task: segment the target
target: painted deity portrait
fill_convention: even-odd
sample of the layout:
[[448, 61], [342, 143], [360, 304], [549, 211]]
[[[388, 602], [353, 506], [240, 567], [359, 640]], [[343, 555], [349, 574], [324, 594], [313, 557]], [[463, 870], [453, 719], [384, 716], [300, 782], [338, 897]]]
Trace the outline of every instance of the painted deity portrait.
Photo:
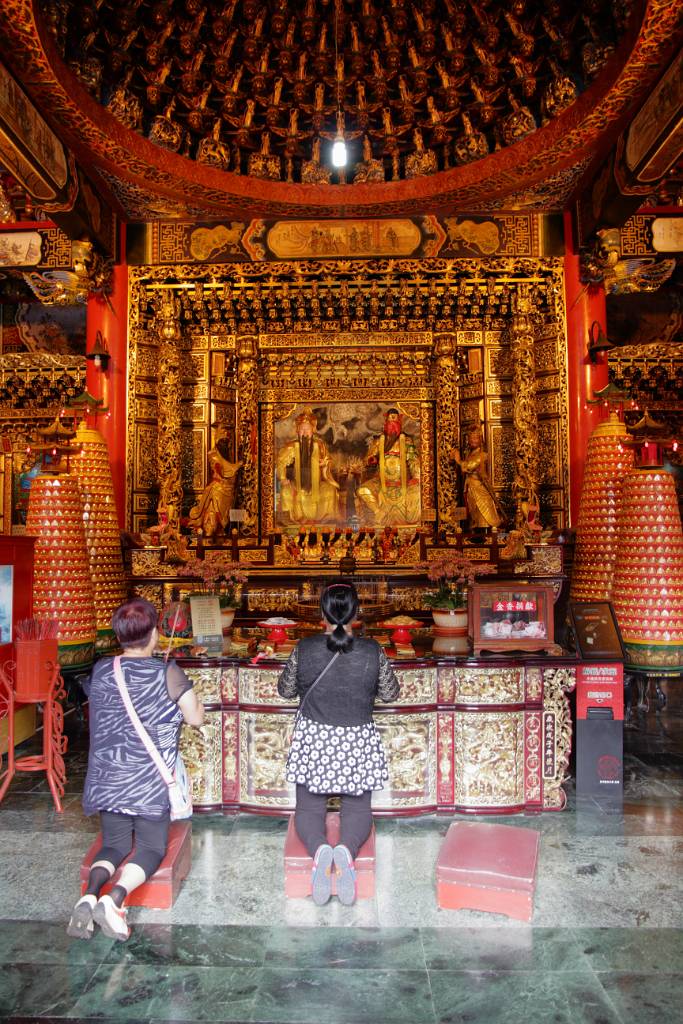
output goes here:
[[345, 526], [352, 522], [377, 527], [418, 525], [421, 521], [420, 447], [420, 423], [416, 410], [405, 410], [398, 404], [372, 402], [350, 403], [338, 402], [295, 406], [276, 414], [274, 430], [274, 494], [275, 524], [287, 530], [312, 525]]

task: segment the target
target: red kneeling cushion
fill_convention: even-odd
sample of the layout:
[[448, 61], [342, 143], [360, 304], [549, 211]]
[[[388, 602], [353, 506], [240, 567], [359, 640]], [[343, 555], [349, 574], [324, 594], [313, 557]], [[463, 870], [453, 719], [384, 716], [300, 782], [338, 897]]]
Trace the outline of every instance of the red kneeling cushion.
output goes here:
[[[126, 901], [126, 906], [139, 906], [156, 909], [171, 909], [176, 899], [182, 883], [189, 873], [191, 865], [191, 837], [192, 833], [190, 819], [171, 822], [166, 854], [155, 874], [146, 880], [141, 886], [134, 890]], [[97, 855], [102, 845], [102, 837], [100, 832], [89, 849], [82, 863], [80, 873], [82, 893], [86, 890], [91, 865], [98, 860]], [[101, 894], [108, 893], [118, 880], [124, 861], [112, 878], [101, 890]]]
[[437, 883], [438, 903], [441, 908], [456, 909], [466, 908], [499, 913], [522, 920], [531, 920], [540, 837], [539, 831], [520, 827], [474, 822], [457, 822], [451, 825], [440, 849], [437, 864]]
[[[294, 817], [290, 816], [285, 844], [285, 893], [288, 898], [303, 898], [311, 894], [311, 885], [313, 861], [296, 832], [294, 825]], [[370, 835], [360, 850], [355, 860], [357, 888], [357, 897], [361, 899], [374, 897], [375, 891], [375, 830], [373, 825]], [[334, 847], [339, 842], [340, 818], [339, 812], [329, 812], [326, 818], [326, 830], [328, 843]], [[332, 873], [332, 894], [336, 895], [336, 876]]]

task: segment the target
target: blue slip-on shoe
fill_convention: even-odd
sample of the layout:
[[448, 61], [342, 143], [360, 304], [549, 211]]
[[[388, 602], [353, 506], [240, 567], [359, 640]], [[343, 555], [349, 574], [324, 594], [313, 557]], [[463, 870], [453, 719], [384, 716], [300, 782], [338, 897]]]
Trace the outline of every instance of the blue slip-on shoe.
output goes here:
[[331, 897], [332, 867], [334, 856], [332, 847], [328, 844], [322, 844], [317, 850], [314, 859], [314, 865], [312, 871], [312, 897], [315, 904], [321, 906], [326, 904]]
[[333, 858], [336, 871], [337, 893], [340, 902], [344, 905], [349, 906], [354, 904], [356, 899], [356, 872], [353, 866], [353, 861], [350, 852], [346, 846], [339, 844], [333, 849]]

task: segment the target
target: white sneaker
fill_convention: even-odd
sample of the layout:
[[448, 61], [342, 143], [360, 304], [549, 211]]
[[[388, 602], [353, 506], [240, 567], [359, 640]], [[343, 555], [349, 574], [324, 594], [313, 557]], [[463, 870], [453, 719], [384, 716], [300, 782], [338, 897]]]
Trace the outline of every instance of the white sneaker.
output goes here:
[[69, 923], [67, 927], [67, 935], [73, 938], [87, 940], [91, 939], [94, 933], [93, 914], [93, 910], [97, 901], [97, 897], [93, 895], [85, 895], [77, 902], [71, 915]]
[[105, 936], [121, 941], [126, 941], [130, 935], [130, 930], [126, 918], [126, 909], [117, 907], [110, 895], [104, 895], [99, 899], [94, 908], [92, 914], [94, 922], [98, 924]]

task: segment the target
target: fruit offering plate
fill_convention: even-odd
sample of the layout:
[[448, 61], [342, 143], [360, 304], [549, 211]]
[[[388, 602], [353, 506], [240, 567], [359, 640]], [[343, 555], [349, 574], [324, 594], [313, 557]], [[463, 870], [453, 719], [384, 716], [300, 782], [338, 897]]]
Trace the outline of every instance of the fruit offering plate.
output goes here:
[[274, 644], [282, 644], [287, 642], [288, 638], [287, 633], [287, 629], [298, 625], [297, 621], [279, 616], [274, 616], [257, 623], [260, 627], [268, 631], [267, 642]]
[[377, 624], [382, 628], [392, 629], [391, 639], [394, 645], [412, 646], [412, 639], [410, 630], [418, 628], [422, 626], [422, 622], [406, 615], [398, 615]]

